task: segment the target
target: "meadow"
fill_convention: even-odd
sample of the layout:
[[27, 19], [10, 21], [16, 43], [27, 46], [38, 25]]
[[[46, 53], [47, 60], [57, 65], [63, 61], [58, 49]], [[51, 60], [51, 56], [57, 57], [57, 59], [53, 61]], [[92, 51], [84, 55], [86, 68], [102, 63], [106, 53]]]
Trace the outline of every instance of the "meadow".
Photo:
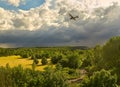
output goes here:
[[[20, 65], [24, 68], [30, 68], [31, 70], [32, 66], [33, 60], [32, 60], [29, 58], [23, 58], [19, 56], [9, 56], [5, 57], [0, 57], [0, 66], [4, 66], [5, 68], [6, 64], [9, 64], [11, 68], [16, 66]], [[47, 65], [42, 65], [41, 63], [41, 59], [38, 59], [39, 63], [37, 65], [36, 70], [38, 70], [43, 71], [45, 67], [49, 66]], [[50, 62], [49, 60], [51, 59], [46, 59]]]

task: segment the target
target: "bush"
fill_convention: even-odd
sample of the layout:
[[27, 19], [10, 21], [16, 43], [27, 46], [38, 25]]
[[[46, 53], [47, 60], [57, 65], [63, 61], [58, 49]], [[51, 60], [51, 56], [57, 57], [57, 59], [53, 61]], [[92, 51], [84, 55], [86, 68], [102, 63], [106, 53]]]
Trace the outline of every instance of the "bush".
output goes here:
[[68, 65], [68, 59], [67, 58], [63, 58], [63, 60], [62, 58], [60, 62], [59, 62], [62, 66], [63, 67], [67, 67]]
[[48, 62], [46, 58], [44, 56], [41, 61], [42, 65], [46, 65]]
[[73, 69], [79, 68], [80, 68], [80, 67], [82, 64], [82, 62], [79, 56], [79, 55], [74, 54], [69, 56], [68, 57], [68, 67], [71, 68], [75, 68]]
[[54, 56], [51, 58], [51, 62], [54, 64], [57, 64], [62, 58], [62, 56]]
[[49, 68], [42, 72], [38, 71], [34, 71], [30, 69], [25, 69], [21, 66], [19, 64], [19, 66], [11, 68], [8, 66], [4, 67], [0, 67], [0, 87], [68, 87], [66, 76], [59, 70], [54, 70], [53, 68]]
[[33, 62], [36, 64], [40, 63], [39, 62], [37, 58], [34, 58]]
[[53, 68], [51, 67], [47, 67], [44, 73], [44, 78], [45, 78], [44, 82], [45, 80], [44, 84], [45, 83], [43, 87], [68, 87], [68, 83], [66, 77], [62, 71], [63, 70], [53, 70]]
[[111, 73], [110, 72], [105, 70], [100, 70], [102, 71], [98, 71], [93, 74], [94, 75], [89, 78], [84, 79], [82, 82], [80, 87], [117, 87], [117, 83], [116, 85], [117, 80], [117, 76], [115, 75], [111, 75]]
[[29, 56], [29, 54], [25, 53], [27, 54], [21, 54], [20, 56], [23, 58], [28, 58]]

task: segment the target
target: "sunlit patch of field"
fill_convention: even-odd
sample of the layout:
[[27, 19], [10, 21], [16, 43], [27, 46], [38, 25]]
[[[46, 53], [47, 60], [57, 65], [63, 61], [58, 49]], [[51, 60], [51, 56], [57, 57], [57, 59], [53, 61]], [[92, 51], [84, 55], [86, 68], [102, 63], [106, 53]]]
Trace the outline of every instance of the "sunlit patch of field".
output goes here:
[[[9, 56], [7, 57], [0, 57], [0, 66], [6, 66], [7, 63], [8, 65], [9, 63], [10, 67], [14, 67], [20, 65], [24, 68], [31, 68], [32, 70], [32, 66], [33, 60], [32, 60], [29, 58], [22, 58], [19, 56]], [[40, 70], [43, 71], [45, 67], [49, 66], [47, 65], [42, 65], [41, 63], [41, 59], [39, 59], [39, 63], [36, 67], [36, 70]], [[50, 59], [48, 59], [48, 62], [50, 62]]]

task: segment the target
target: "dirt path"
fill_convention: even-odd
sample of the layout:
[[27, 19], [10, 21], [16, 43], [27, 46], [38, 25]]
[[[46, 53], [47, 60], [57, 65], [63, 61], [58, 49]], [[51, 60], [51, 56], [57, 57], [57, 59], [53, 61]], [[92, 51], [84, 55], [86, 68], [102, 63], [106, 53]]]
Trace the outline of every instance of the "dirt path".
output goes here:
[[86, 70], [82, 69], [80, 71], [80, 77], [71, 79], [68, 80], [69, 83], [77, 83], [81, 82], [86, 75], [87, 71], [86, 73]]

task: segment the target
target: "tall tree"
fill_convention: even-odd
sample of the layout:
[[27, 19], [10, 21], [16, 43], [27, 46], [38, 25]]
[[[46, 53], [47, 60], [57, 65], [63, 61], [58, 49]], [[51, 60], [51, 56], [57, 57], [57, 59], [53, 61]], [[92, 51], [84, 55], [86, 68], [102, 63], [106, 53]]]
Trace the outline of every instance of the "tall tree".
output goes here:
[[103, 47], [102, 52], [103, 62], [102, 62], [104, 66], [104, 68], [109, 69], [114, 69], [114, 71], [118, 76], [119, 81], [118, 81], [120, 85], [120, 36], [116, 36], [118, 37], [114, 37], [109, 40]]

